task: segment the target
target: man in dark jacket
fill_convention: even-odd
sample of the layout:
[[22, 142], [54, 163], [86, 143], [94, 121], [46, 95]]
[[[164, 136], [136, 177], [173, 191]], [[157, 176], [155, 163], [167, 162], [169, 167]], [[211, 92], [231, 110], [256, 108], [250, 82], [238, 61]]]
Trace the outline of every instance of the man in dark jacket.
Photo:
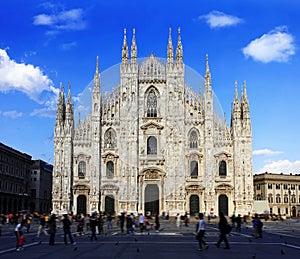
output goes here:
[[62, 224], [63, 222], [64, 238], [64, 242], [66, 246], [67, 244], [67, 236], [68, 234], [71, 244], [75, 244], [75, 243], [72, 237], [70, 228], [72, 223], [71, 224], [71, 220], [69, 219], [67, 214], [66, 213], [63, 217]]
[[225, 249], [230, 249], [228, 241], [226, 236], [227, 234], [227, 227], [228, 223], [226, 218], [225, 217], [223, 212], [220, 212], [219, 215], [219, 221], [218, 226], [220, 233], [219, 239], [216, 245], [219, 248], [222, 241], [224, 241], [225, 245]]

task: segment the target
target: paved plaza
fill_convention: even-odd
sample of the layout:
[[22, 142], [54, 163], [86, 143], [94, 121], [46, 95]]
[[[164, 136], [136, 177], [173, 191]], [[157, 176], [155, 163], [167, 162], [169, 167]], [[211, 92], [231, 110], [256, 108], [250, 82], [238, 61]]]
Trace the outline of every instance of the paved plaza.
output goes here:
[[[90, 241], [88, 231], [85, 235], [75, 237], [76, 245], [69, 244], [66, 246], [63, 242], [62, 230], [59, 223], [54, 246], [48, 246], [48, 237], [41, 234], [40, 238], [36, 238], [37, 228], [37, 224], [33, 224], [31, 232], [25, 234], [27, 242], [23, 251], [16, 251], [15, 246], [15, 237], [13, 231], [13, 226], [6, 225], [2, 226], [2, 235], [0, 238], [0, 257], [3, 258], [116, 258], [155, 258], [159, 259], [168, 258], [182, 258], [186, 259], [195, 258], [261, 258], [299, 258], [300, 254], [300, 224], [299, 220], [289, 220], [281, 222], [264, 222], [263, 239], [254, 239], [252, 235], [252, 227], [250, 222], [243, 225], [241, 233], [237, 233], [234, 229], [228, 238], [231, 249], [225, 251], [223, 243], [219, 249], [215, 245], [218, 239], [217, 222], [208, 223], [205, 239], [209, 245], [208, 250], [201, 251], [197, 251], [198, 245], [194, 234], [196, 223], [194, 222], [190, 223], [188, 227], [183, 227], [177, 228], [175, 222], [161, 222], [161, 229], [159, 233], [152, 229], [141, 234], [137, 229], [133, 236], [120, 233], [119, 228], [115, 222], [113, 229], [107, 230], [105, 226], [103, 235], [97, 235], [98, 241]], [[74, 236], [76, 227], [74, 223], [73, 228]]]

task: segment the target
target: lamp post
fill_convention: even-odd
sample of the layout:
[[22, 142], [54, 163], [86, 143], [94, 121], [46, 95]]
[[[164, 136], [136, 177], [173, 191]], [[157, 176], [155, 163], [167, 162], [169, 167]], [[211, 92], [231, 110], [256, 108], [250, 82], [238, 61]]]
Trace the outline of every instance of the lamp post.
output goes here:
[[288, 189], [289, 203], [290, 219], [291, 218], [292, 218], [291, 204], [291, 199], [290, 198], [291, 194], [291, 190], [289, 187]]

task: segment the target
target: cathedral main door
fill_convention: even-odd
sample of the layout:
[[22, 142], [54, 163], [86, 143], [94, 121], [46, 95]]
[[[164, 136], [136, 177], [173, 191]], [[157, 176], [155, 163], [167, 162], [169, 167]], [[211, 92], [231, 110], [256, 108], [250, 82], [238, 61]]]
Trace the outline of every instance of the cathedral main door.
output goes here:
[[220, 212], [223, 212], [225, 216], [226, 214], [228, 217], [228, 197], [226, 195], [222, 194], [223, 195], [220, 195], [218, 200], [219, 202], [218, 206], [219, 205], [218, 211]]
[[79, 215], [81, 214], [86, 215], [86, 206], [87, 200], [85, 195], [79, 195], [77, 198], [77, 214]]
[[147, 212], [151, 212], [151, 215], [154, 215], [159, 214], [159, 189], [157, 185], [158, 184], [148, 184], [145, 189], [145, 207], [144, 205], [145, 211], [145, 215]]
[[200, 208], [199, 207], [199, 196], [197, 195], [191, 195], [190, 198], [190, 215], [193, 216], [198, 216]]
[[115, 211], [115, 200], [113, 196], [106, 196], [105, 199], [105, 212], [111, 214], [113, 214]]

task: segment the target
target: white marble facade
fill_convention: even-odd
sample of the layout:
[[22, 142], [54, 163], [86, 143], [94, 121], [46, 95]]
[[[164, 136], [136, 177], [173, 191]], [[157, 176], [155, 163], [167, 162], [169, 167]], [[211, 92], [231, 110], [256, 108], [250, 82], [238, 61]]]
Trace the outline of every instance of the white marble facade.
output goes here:
[[139, 62], [137, 58], [137, 44], [134, 30], [129, 51], [125, 29], [122, 50], [122, 61], [120, 65], [120, 78], [119, 87], [107, 95], [102, 94], [99, 68], [97, 60], [92, 97], [92, 112], [74, 127], [74, 110], [71, 98], [70, 87], [66, 100], [62, 85], [57, 106], [57, 117], [55, 125], [53, 187], [53, 212], [59, 214], [69, 211], [76, 213], [90, 213], [94, 211], [119, 212], [125, 211], [137, 213], [149, 211], [153, 214], [157, 213], [182, 214], [186, 212], [193, 214], [200, 212], [218, 214], [220, 210], [229, 215], [233, 213], [247, 214], [252, 211], [253, 201], [252, 142], [252, 133], [248, 100], [245, 82], [239, 98], [236, 82], [234, 91], [230, 126], [214, 111], [214, 94], [212, 88], [210, 72], [207, 55], [205, 68], [204, 89], [200, 95], [186, 85], [180, 29], [178, 29], [176, 50], [174, 49], [170, 30], [167, 48], [167, 56], [165, 60], [157, 58], [153, 54]]

